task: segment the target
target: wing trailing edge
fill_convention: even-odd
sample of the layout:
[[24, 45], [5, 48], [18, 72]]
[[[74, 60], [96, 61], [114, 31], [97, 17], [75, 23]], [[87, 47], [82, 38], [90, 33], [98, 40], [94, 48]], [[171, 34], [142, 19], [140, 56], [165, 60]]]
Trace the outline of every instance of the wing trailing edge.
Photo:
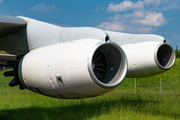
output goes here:
[[5, 65], [6, 66], [8, 61], [16, 61], [16, 55], [6, 54], [0, 54], [0, 65]]

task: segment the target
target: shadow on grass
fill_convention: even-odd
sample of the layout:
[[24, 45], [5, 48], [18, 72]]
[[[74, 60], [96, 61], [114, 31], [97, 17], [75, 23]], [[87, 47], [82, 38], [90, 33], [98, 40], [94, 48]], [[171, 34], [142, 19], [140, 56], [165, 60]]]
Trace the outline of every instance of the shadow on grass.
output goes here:
[[[90, 99], [90, 102], [87, 103], [86, 100], [78, 100], [80, 101], [76, 103], [78, 104], [71, 104], [61, 107], [44, 108], [38, 107], [23, 108], [8, 110], [0, 110], [0, 120], [23, 120], [27, 119], [50, 120], [58, 119], [59, 120], [71, 120], [69, 119], [77, 120], [81, 120], [93, 118], [105, 114], [111, 114], [111, 111], [116, 108], [117, 109], [118, 107], [118, 111], [117, 113], [123, 112], [125, 110], [137, 113], [148, 114], [150, 114], [154, 116], [165, 116], [177, 119], [178, 118], [180, 117], [180, 113], [172, 113], [165, 110], [160, 110], [163, 108], [159, 108], [159, 104], [162, 102], [158, 100], [154, 100], [151, 96], [146, 99], [138, 95], [119, 95], [121, 96], [114, 98], [116, 99], [107, 99], [109, 100], [104, 99], [104, 100], [100, 99], [99, 101], [93, 101], [93, 99]], [[73, 102], [76, 100], [69, 100]], [[61, 101], [58, 103], [61, 104]]]

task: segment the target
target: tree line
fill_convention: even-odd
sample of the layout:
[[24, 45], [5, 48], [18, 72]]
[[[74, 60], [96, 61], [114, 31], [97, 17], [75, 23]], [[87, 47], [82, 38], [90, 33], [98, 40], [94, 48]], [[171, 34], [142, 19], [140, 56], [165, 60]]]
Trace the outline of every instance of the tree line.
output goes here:
[[177, 44], [176, 47], [175, 54], [176, 52], [176, 58], [180, 58], [180, 48], [179, 50]]

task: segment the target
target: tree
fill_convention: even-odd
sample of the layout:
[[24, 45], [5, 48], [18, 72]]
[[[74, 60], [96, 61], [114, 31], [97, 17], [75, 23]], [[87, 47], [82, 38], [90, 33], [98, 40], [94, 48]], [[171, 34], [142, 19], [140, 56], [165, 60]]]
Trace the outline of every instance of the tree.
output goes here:
[[176, 48], [175, 52], [176, 54], [176, 58], [180, 58], [180, 48], [178, 51], [178, 45], [176, 45]]

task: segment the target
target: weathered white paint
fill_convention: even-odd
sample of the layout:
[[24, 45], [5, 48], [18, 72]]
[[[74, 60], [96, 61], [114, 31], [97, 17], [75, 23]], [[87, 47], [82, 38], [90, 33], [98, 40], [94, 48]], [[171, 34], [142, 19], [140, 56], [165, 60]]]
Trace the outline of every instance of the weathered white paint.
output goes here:
[[[78, 40], [61, 43], [54, 45], [33, 50], [24, 57], [21, 61], [19, 67], [19, 77], [24, 86], [28, 89], [32, 91], [37, 92], [41, 91], [41, 93], [50, 96], [62, 98], [82, 98], [95, 96], [103, 94], [112, 90], [120, 84], [121, 84], [124, 79], [126, 75], [127, 69], [127, 64], [126, 57], [122, 49], [117, 45], [113, 43], [105, 43], [99, 40], [89, 39], [85, 39], [87, 40], [81, 39], [83, 40]], [[113, 62], [114, 66], [120, 64], [120, 67], [118, 67], [117, 71], [113, 70], [109, 74], [115, 73], [114, 77], [110, 79], [108, 83], [103, 83], [99, 81], [96, 77], [93, 72], [92, 61], [94, 53], [98, 48], [103, 49], [103, 47], [107, 48], [105, 51], [110, 53], [112, 56], [111, 60], [117, 57], [118, 55], [120, 59]], [[114, 48], [112, 52], [108, 47]], [[57, 83], [57, 76], [60, 79]], [[112, 68], [110, 65], [108, 69]]]

